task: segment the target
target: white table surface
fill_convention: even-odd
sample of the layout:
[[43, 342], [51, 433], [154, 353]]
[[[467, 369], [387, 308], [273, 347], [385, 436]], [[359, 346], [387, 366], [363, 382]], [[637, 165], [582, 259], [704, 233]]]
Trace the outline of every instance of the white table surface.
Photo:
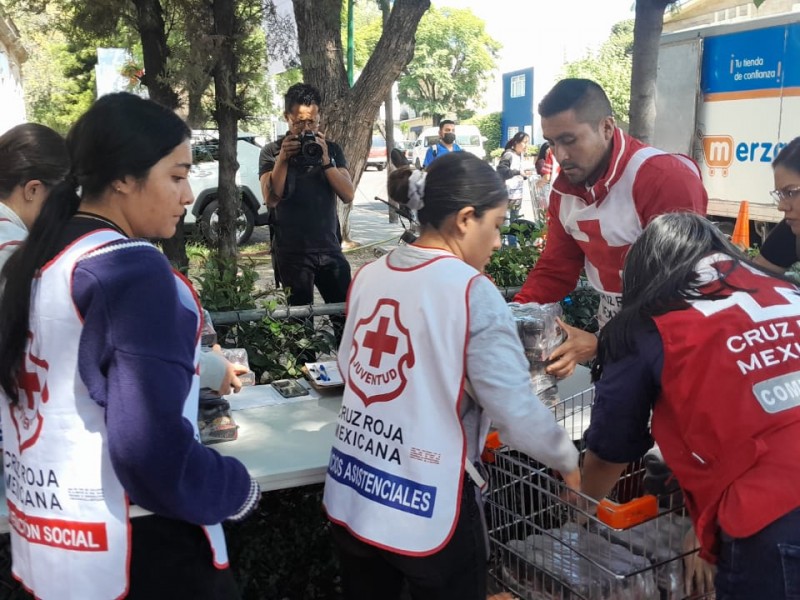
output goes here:
[[[280, 399], [270, 386], [254, 386], [230, 397], [234, 420], [239, 427], [236, 441], [218, 443], [210, 446], [222, 454], [239, 458], [265, 491], [296, 487], [323, 482], [334, 437], [335, 422], [341, 405], [341, 390], [326, 390], [320, 393], [312, 391], [308, 398], [296, 398], [286, 401]], [[574, 375], [559, 383], [560, 397], [567, 398], [590, 388], [589, 370], [579, 366]], [[0, 486], [0, 533], [8, 532], [7, 511], [4, 486]], [[271, 405], [237, 409], [237, 405], [257, 405], [266, 401]]]

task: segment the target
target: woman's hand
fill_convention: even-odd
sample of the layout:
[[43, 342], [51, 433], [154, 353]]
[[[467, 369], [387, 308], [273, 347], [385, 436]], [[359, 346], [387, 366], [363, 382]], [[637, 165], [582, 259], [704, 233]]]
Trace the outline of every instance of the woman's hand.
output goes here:
[[220, 345], [216, 344], [212, 347], [211, 351], [219, 355], [220, 358], [225, 361], [225, 372], [217, 390], [215, 390], [219, 395], [223, 396], [233, 392], [237, 393], [242, 389], [242, 384], [238, 376], [239, 375], [247, 372], [248, 369], [243, 365], [229, 362], [225, 359]]
[[597, 339], [595, 335], [565, 324], [561, 319], [556, 319], [567, 335], [567, 340], [554, 350], [548, 358], [552, 362], [546, 369], [548, 373], [559, 378], [569, 377], [574, 371], [577, 363], [589, 361], [597, 354]]

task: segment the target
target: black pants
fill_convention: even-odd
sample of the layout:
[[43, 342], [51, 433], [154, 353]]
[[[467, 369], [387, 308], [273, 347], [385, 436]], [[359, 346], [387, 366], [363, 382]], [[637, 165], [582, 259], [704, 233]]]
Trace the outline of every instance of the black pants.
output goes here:
[[443, 549], [432, 555], [424, 557], [411, 557], [386, 551], [364, 543], [353, 536], [343, 527], [333, 524], [332, 536], [341, 565], [344, 600], [398, 600], [406, 581], [413, 600], [485, 600], [487, 592], [487, 555], [481, 509], [476, 498], [474, 486], [465, 483], [458, 523], [451, 539]]
[[326, 303], [345, 302], [351, 279], [351, 269], [342, 252], [320, 253], [292, 253], [276, 251], [273, 254], [273, 263], [276, 280], [282, 287], [289, 288], [288, 303], [293, 306], [313, 304], [313, 290], [315, 285]]
[[205, 532], [201, 527], [184, 522], [153, 515], [132, 519], [132, 543], [130, 569], [130, 592], [126, 599], [134, 600], [238, 600], [240, 596], [231, 568], [220, 570], [213, 566], [212, 554]]

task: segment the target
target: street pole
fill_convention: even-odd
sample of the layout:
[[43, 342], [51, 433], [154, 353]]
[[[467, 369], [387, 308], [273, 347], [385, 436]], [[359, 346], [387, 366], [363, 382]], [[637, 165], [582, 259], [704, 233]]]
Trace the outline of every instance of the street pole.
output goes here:
[[[385, 118], [385, 136], [387, 156], [387, 183], [388, 177], [394, 169], [394, 167], [389, 159], [391, 151], [394, 147], [394, 130], [393, 107], [393, 85], [389, 90], [384, 100]], [[391, 7], [391, 0], [381, 0], [381, 6], [383, 21], [383, 30], [386, 31]], [[389, 223], [396, 223], [400, 221], [397, 212], [388, 206]], [[396, 204], [390, 199], [388, 200], [393, 204]]]
[[347, 73], [349, 86], [352, 88], [354, 80], [354, 6], [353, 8], [354, 0], [348, 0], [347, 19]]

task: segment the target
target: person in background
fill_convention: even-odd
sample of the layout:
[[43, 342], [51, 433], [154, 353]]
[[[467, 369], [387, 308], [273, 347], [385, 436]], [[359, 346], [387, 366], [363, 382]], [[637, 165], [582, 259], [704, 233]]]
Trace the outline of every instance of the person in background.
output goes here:
[[462, 152], [461, 148], [456, 142], [456, 126], [453, 120], [445, 119], [440, 122], [439, 127], [439, 139], [438, 143], [429, 147], [426, 153], [423, 164], [423, 169], [427, 169], [436, 158], [452, 152]]
[[[625, 254], [650, 220], [663, 213], [685, 210], [705, 214], [708, 200], [697, 165], [688, 157], [670, 154], [648, 146], [629, 136], [616, 126], [608, 97], [598, 84], [588, 79], [563, 79], [554, 86], [539, 104], [543, 132], [561, 168], [553, 184], [548, 206], [548, 229], [546, 247], [514, 301], [545, 303], [558, 302], [574, 290], [583, 269], [589, 282], [600, 294], [598, 321], [601, 327], [619, 310], [621, 298], [621, 270]], [[552, 353], [549, 373], [561, 377], [571, 375], [576, 364], [594, 358], [598, 339], [592, 334], [564, 324], [568, 339]]]
[[527, 360], [510, 310], [497, 288], [482, 273], [497, 248], [508, 202], [506, 185], [489, 164], [468, 153], [450, 153], [435, 160], [429, 172], [398, 169], [388, 177], [389, 197], [417, 212], [422, 226], [420, 238], [363, 267], [354, 279], [348, 299], [346, 324], [337, 360], [346, 385], [325, 485], [324, 502], [341, 565], [344, 596], [347, 600], [398, 599], [405, 580], [414, 599], [486, 600], [487, 551], [480, 496], [480, 456], [491, 420], [504, 442], [558, 470], [573, 489], [579, 485], [576, 447], [531, 389]]
[[785, 273], [792, 265], [800, 260], [800, 245], [797, 240], [800, 235], [800, 137], [796, 137], [781, 150], [772, 162], [775, 188], [770, 194], [777, 205], [778, 210], [784, 213], [784, 218], [768, 235], [755, 260], [757, 264], [775, 273]]
[[[129, 93], [101, 96], [73, 126], [66, 139], [72, 169], [65, 179], [53, 186], [25, 242], [9, 259], [2, 274], [0, 305], [0, 377], [2, 418], [13, 575], [39, 599], [175, 598], [226, 599], [239, 597], [228, 562], [221, 521], [242, 519], [257, 507], [261, 490], [240, 462], [199, 444], [197, 420], [200, 307], [192, 287], [145, 238], [170, 238], [192, 197], [187, 178], [191, 165], [190, 130], [171, 110]], [[52, 531], [50, 536], [31, 533], [45, 527]]]
[[583, 466], [582, 492], [598, 500], [608, 494], [629, 462], [639, 458], [656, 442], [681, 487], [705, 559], [717, 563], [716, 600], [767, 598], [774, 600], [794, 597], [789, 590], [800, 589], [800, 486], [786, 484], [800, 474], [796, 456], [800, 449], [800, 401], [792, 391], [800, 384], [800, 360], [791, 341], [800, 335], [800, 290], [792, 283], [764, 272], [737, 250], [709, 221], [695, 214], [677, 213], [656, 217], [632, 246], [624, 264], [622, 310], [601, 330], [591, 424], [585, 435], [587, 450]]
[[[286, 136], [261, 148], [259, 171], [263, 197], [270, 208], [272, 231], [271, 250], [276, 281], [287, 290], [289, 305], [312, 305], [315, 286], [326, 303], [344, 302], [351, 279], [350, 265], [342, 252], [337, 206], [337, 196], [346, 204], [352, 203], [355, 192], [341, 147], [319, 131], [321, 102], [320, 92], [310, 84], [298, 83], [289, 88], [285, 96], [285, 117], [290, 129]], [[313, 137], [314, 160], [306, 161], [301, 149], [302, 136]]]
[[[531, 169], [523, 169], [522, 162], [526, 152], [530, 138], [526, 132], [522, 131], [516, 133], [507, 143], [496, 170], [504, 180], [508, 191], [509, 204], [508, 221], [509, 225], [519, 218], [523, 199], [525, 182], [532, 173]], [[509, 245], [516, 245], [516, 237], [509, 234], [508, 239]]]
[[63, 136], [48, 127], [34, 123], [26, 123], [11, 128], [0, 137], [0, 269], [26, 237], [46, 198], [53, 186], [63, 180], [69, 170], [69, 157]]

